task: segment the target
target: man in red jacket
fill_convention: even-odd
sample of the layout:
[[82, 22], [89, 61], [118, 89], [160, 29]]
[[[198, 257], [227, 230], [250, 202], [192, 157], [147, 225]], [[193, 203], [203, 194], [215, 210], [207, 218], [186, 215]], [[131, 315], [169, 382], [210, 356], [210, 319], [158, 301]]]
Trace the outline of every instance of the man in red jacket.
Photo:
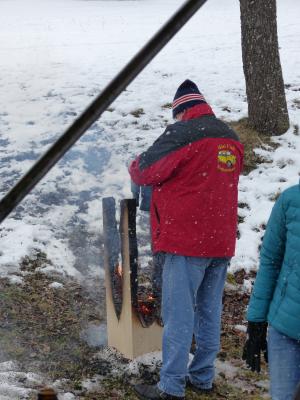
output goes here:
[[[195, 391], [202, 393], [211, 391], [214, 377], [214, 363], [219, 347], [222, 298], [227, 268], [235, 249], [237, 221], [237, 200], [239, 175], [242, 167], [243, 147], [234, 131], [217, 118], [196, 85], [191, 80], [185, 80], [178, 89], [173, 100], [173, 116], [178, 122], [168, 126], [165, 131], [148, 150], [141, 154], [130, 166], [129, 170], [132, 180], [138, 185], [149, 185], [153, 187], [151, 206], [152, 243], [154, 252], [165, 252], [165, 260], [163, 269], [162, 316], [164, 324], [163, 343], [163, 364], [160, 376], [160, 381], [156, 386], [142, 385], [135, 385], [135, 391], [139, 398], [147, 400], [170, 399], [183, 399], [186, 383]], [[196, 341], [196, 352], [192, 361], [188, 368], [189, 350], [194, 333]]]

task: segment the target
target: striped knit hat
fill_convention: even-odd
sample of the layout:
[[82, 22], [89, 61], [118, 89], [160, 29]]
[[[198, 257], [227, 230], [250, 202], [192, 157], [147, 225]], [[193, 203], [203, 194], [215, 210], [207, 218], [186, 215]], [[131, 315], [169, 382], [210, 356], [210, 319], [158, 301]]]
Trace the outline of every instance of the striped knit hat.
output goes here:
[[190, 80], [186, 80], [178, 88], [174, 98], [172, 106], [173, 118], [175, 118], [177, 114], [182, 112], [186, 109], [192, 107], [197, 104], [206, 103], [206, 101], [204, 97], [199, 90], [195, 83]]

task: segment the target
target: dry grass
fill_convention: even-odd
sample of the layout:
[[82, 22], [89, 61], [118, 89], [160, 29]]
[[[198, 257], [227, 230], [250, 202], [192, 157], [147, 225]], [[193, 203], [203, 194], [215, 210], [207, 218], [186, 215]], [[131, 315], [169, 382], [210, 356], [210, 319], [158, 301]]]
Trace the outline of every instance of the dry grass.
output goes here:
[[268, 161], [254, 152], [254, 149], [261, 148], [266, 149], [270, 148], [275, 149], [278, 145], [272, 141], [271, 137], [267, 135], [260, 134], [255, 130], [249, 126], [246, 118], [237, 121], [227, 122], [239, 135], [240, 139], [244, 146], [244, 174], [247, 174], [256, 168], [260, 164]]
[[[32, 259], [28, 257], [24, 259], [20, 267], [23, 284], [19, 285], [13, 284], [6, 279], [0, 279], [0, 336], [1, 361], [14, 359], [21, 363], [28, 370], [34, 369], [45, 372], [53, 378], [65, 377], [76, 380], [86, 375], [86, 369], [95, 351], [88, 346], [81, 338], [81, 332], [88, 325], [89, 321], [101, 321], [100, 309], [103, 305], [96, 302], [79, 283], [72, 279], [59, 276], [50, 276], [41, 272], [41, 266], [50, 263], [42, 252]], [[64, 285], [58, 289], [51, 287], [51, 283], [59, 281]]]
[[[64, 390], [76, 394], [76, 398], [82, 400], [117, 399], [137, 400], [131, 387], [136, 380], [152, 383], [159, 378], [159, 365], [153, 370], [142, 364], [136, 374], [126, 369], [127, 361], [116, 358], [107, 359], [102, 357], [100, 349], [91, 349], [80, 337], [80, 333], [88, 321], [103, 318], [103, 298], [96, 301], [94, 297], [71, 278], [54, 277], [41, 273], [41, 266], [49, 262], [43, 253], [39, 253], [35, 259], [25, 258], [21, 264], [22, 285], [11, 284], [7, 279], [0, 279], [0, 315], [2, 322], [0, 329], [0, 348], [5, 350], [7, 360], [14, 359], [20, 362], [24, 371], [44, 372], [51, 379], [64, 379]], [[199, 396], [188, 389], [186, 400], [208, 399], [215, 400], [227, 399], [236, 400], [259, 400], [264, 398], [265, 392], [254, 384], [257, 377], [246, 371], [240, 358], [245, 334], [235, 331], [234, 326], [243, 323], [243, 316], [248, 299], [246, 294], [238, 291], [240, 278], [232, 275], [231, 280], [235, 282], [236, 291], [226, 291], [224, 298], [223, 330], [222, 335], [222, 350], [219, 355], [219, 360], [228, 362], [238, 368], [238, 373], [234, 379], [230, 379], [222, 372], [216, 378], [216, 389], [208, 396]], [[102, 375], [100, 383], [93, 392], [85, 390], [81, 382], [96, 375]], [[54, 281], [60, 281], [65, 285], [57, 291], [48, 286]], [[121, 361], [123, 373], [116, 375], [116, 368]], [[31, 399], [36, 399], [34, 392]]]

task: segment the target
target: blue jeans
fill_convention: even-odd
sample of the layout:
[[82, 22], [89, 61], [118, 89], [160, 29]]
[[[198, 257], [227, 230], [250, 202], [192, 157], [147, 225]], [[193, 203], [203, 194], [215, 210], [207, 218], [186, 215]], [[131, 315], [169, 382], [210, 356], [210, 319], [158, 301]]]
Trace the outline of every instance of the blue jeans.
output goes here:
[[293, 400], [297, 386], [300, 381], [300, 342], [285, 335], [279, 332], [271, 326], [269, 326], [268, 337], [268, 344], [269, 366], [271, 386], [271, 394], [272, 400]]
[[[220, 332], [223, 290], [226, 277], [227, 268], [230, 260], [229, 258], [210, 258], [188, 257], [170, 254], [166, 254], [163, 269], [162, 312], [162, 317], [164, 325], [162, 350], [163, 356], [163, 363], [160, 375], [159, 389], [174, 396], [184, 396], [186, 380], [188, 376], [190, 381], [200, 388], [211, 388], [214, 377], [214, 362], [220, 346]], [[196, 340], [196, 352], [193, 360], [188, 368], [189, 355], [193, 334]]]

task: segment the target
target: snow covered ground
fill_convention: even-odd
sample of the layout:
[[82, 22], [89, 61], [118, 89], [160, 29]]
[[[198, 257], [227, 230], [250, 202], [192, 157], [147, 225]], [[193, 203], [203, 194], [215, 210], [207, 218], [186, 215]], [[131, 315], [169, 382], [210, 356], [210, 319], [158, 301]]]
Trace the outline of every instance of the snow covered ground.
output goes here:
[[[53, 269], [75, 276], [100, 274], [101, 197], [114, 195], [118, 200], [131, 194], [126, 165], [133, 156], [142, 151], [162, 132], [167, 123], [172, 122], [170, 110], [166, 106], [172, 99], [179, 84], [188, 77], [195, 81], [218, 116], [230, 120], [236, 120], [246, 116], [247, 108], [241, 57], [239, 7], [239, 0], [209, 0], [192, 20], [140, 75], [23, 202], [0, 227], [0, 275], [13, 278], [20, 258], [36, 249], [44, 250], [53, 262]], [[33, 163], [63, 132], [126, 63], [181, 4], [182, 0], [109, 0], [0, 0], [0, 148], [1, 154], [0, 175], [1, 179], [0, 196], [4, 195]], [[275, 140], [281, 144], [276, 151], [259, 151], [270, 160], [248, 175], [241, 178], [239, 201], [249, 206], [238, 210], [245, 221], [240, 227], [241, 236], [237, 244], [237, 254], [232, 263], [231, 270], [256, 268], [259, 243], [276, 194], [287, 187], [298, 182], [300, 171], [300, 137], [297, 128], [300, 124], [299, 96], [300, 88], [300, 29], [297, 16], [300, 12], [300, 3], [296, 0], [278, 0], [278, 19], [281, 54], [291, 125], [290, 131]], [[20, 377], [7, 378], [15, 367], [10, 364], [0, 364], [0, 399], [25, 398], [29, 394], [16, 386], [9, 392], [10, 379], [15, 383]], [[27, 381], [38, 379], [34, 376], [27, 376]]]
[[[192, 20], [127, 89], [112, 106], [48, 175], [1, 227], [0, 266], [2, 275], [12, 274], [20, 258], [36, 248], [44, 250], [58, 270], [72, 275], [99, 273], [99, 234], [101, 230], [101, 197], [113, 195], [118, 199], [129, 195], [129, 180], [126, 168], [129, 159], [144, 149], [160, 134], [171, 119], [170, 110], [163, 106], [171, 101], [178, 85], [186, 78], [194, 79], [219, 117], [235, 120], [245, 116], [247, 111], [240, 45], [239, 5], [237, 0], [210, 0]], [[100, 1], [68, 0], [61, 1], [15, 0], [2, 0], [0, 20], [0, 55], [1, 59], [0, 92], [1, 195], [3, 195], [79, 114], [174, 11], [182, 2], [178, 0], [124, 1]], [[245, 218], [237, 248], [237, 255], [232, 264], [232, 270], [255, 267], [258, 255], [257, 250], [262, 231], [260, 227], [268, 218], [274, 194], [286, 187], [297, 182], [300, 169], [299, 153], [300, 139], [294, 133], [294, 125], [299, 124], [299, 103], [294, 102], [299, 97], [300, 81], [299, 27], [296, 20], [300, 7], [296, 0], [278, 0], [278, 18], [281, 55], [292, 127], [288, 133], [280, 138], [281, 148], [267, 155], [271, 161], [241, 180], [240, 197], [250, 207], [240, 211]], [[139, 116], [134, 112], [143, 109]]]

